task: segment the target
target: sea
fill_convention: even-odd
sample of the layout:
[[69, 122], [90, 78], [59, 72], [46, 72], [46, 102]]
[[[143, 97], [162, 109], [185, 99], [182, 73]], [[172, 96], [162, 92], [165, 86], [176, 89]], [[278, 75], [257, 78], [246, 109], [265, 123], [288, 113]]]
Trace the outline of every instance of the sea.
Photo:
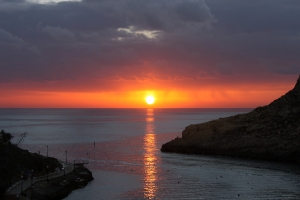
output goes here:
[[[186, 126], [225, 117], [248, 112], [252, 109], [155, 109], [0, 109], [0, 128], [14, 135], [13, 143], [18, 143], [21, 148], [44, 155], [48, 155], [64, 161], [72, 162], [87, 162], [86, 167], [92, 171], [94, 179], [86, 187], [73, 191], [65, 200], [81, 200], [85, 199], [96, 200], [110, 200], [177, 199], [292, 199], [300, 199], [300, 175], [299, 166], [291, 164], [226, 157], [164, 153], [160, 151], [161, 145], [177, 137], [181, 137], [182, 132]], [[26, 132], [26, 136], [21, 141], [22, 135]]]

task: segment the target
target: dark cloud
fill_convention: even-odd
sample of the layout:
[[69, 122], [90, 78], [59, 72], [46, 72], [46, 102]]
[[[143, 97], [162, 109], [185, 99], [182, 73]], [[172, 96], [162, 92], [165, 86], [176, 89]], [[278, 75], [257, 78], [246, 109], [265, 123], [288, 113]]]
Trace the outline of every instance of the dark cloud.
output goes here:
[[206, 4], [202, 1], [189, 1], [183, 2], [178, 3], [175, 8], [176, 11], [182, 20], [189, 22], [203, 22], [207, 20], [209, 21], [213, 18]]
[[244, 76], [255, 76], [260, 73], [267, 74], [299, 74], [300, 58], [300, 2], [291, 0], [282, 1], [278, 0], [249, 1], [230, 0], [226, 1], [216, 0], [153, 0], [149, 1], [139, 0], [85, 0], [81, 2], [62, 2], [54, 4], [34, 4], [19, 0], [0, 0], [0, 50], [1, 68], [0, 81], [28, 80], [42, 82], [62, 80], [96, 79], [157, 80], [190, 80], [191, 85], [195, 85], [198, 80], [206, 77], [239, 76], [242, 81]]
[[44, 32], [49, 35], [52, 39], [62, 41], [62, 42], [66, 41], [75, 40], [75, 36], [73, 32], [69, 31], [69, 30], [58, 27], [45, 26], [47, 27], [43, 28], [43, 32]]
[[250, 2], [234, 0], [221, 1], [219, 0], [210, 0], [206, 2], [210, 7], [212, 12], [219, 20], [219, 26], [221, 26], [223, 30], [227, 30], [231, 32], [265, 32], [294, 30], [299, 30], [300, 21], [296, 19], [299, 17], [300, 2], [296, 0], [289, 0], [285, 1], [281, 0], [263, 0], [265, 1], [254, 0]]
[[7, 45], [11, 44], [12, 46], [20, 44], [22, 44], [25, 42], [22, 39], [16, 36], [14, 36], [10, 33], [9, 32], [2, 29], [0, 29], [0, 40], [1, 44], [7, 44]]
[[282, 74], [300, 74], [300, 65], [296, 65], [282, 66], [274, 65], [276, 66], [270, 67], [269, 66], [269, 70], [272, 72]]

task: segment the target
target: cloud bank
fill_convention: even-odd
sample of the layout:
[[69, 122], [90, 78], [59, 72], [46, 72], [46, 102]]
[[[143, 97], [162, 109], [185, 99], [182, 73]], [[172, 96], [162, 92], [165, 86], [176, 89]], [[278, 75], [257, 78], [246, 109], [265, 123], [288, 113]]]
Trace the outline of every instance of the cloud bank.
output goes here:
[[[82, 91], [91, 90], [116, 90], [125, 86], [115, 84], [119, 81], [125, 81], [134, 88], [137, 82], [140, 86], [135, 89], [141, 89], [149, 87], [159, 88], [159, 84], [164, 84], [170, 87], [192, 88], [207, 87], [224, 83], [234, 86], [238, 82], [247, 84], [251, 82], [264, 83], [271, 79], [275, 79], [283, 83], [300, 73], [300, 2], [291, 0], [240, 1], [236, 0], [223, 1], [219, 0], [153, 0], [149, 1], [139, 0], [93, 0], [71, 1], [36, 1], [14, 0], [0, 0], [0, 84], [9, 85], [13, 87], [25, 87], [24, 82], [41, 90], [78, 90]], [[100, 81], [104, 85], [97, 85]]]

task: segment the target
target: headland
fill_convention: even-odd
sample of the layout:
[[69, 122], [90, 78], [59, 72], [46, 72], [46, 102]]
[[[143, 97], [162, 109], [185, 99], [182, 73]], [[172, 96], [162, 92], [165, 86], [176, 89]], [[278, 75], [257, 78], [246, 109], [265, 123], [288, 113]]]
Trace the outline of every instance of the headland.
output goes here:
[[177, 138], [161, 146], [161, 151], [166, 152], [190, 154], [200, 154], [239, 157], [244, 158], [249, 158], [289, 162], [300, 163], [300, 75], [297, 82], [293, 89], [268, 105], [259, 107], [248, 113], [218, 119], [204, 123], [198, 124], [193, 124], [186, 127], [182, 134], [182, 138]]

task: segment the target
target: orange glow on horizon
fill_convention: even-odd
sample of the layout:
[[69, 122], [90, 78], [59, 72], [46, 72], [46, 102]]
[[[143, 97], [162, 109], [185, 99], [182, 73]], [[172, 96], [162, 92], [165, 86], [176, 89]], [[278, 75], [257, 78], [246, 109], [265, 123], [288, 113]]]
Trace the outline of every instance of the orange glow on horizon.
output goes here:
[[[102, 80], [94, 79], [50, 81], [32, 82], [34, 81], [19, 81], [7, 83], [0, 83], [0, 108], [151, 108], [238, 108], [251, 108], [266, 105], [283, 95], [293, 88], [296, 80], [288, 76], [271, 75], [267, 80], [257, 79], [252, 79], [252, 77], [247, 77], [242, 80], [242, 77], [219, 77], [204, 79], [165, 79], [145, 78], [140, 80], [136, 78], [130, 79], [112, 79]], [[152, 105], [145, 102], [146, 96], [153, 96], [155, 101]]]
[[[150, 108], [238, 108], [254, 108], [260, 106], [266, 105], [288, 92], [295, 85], [289, 83], [283, 84], [279, 84], [275, 86], [269, 83], [262, 84], [258, 83], [245, 85], [234, 85], [234, 86], [222, 84], [206, 86], [190, 87], [179, 87], [177, 83], [172, 86], [167, 83], [161, 83], [161, 85], [152, 85], [146, 82], [139, 83], [131, 81], [115, 82], [114, 84], [119, 84], [119, 88], [108, 88], [104, 91], [98, 91], [94, 90], [85, 92], [86, 86], [78, 90], [70, 89], [70, 91], [55, 91], [56, 86], [47, 85], [43, 85], [39, 88], [28, 90], [34, 86], [30, 84], [23, 84], [25, 88], [15, 89], [15, 85], [0, 85], [0, 108]], [[148, 96], [152, 96], [155, 101], [152, 105], [145, 102], [145, 100]], [[36, 87], [40, 87], [38, 84]]]
[[[117, 92], [84, 93], [66, 92], [19, 92], [21, 91], [12, 92], [0, 91], [3, 94], [9, 94], [4, 96], [0, 97], [0, 107], [3, 108], [145, 108], [147, 105], [153, 108], [229, 108], [252, 108], [269, 104], [271, 102], [286, 93], [286, 91], [220, 91], [216, 90], [190, 91], [145, 91]], [[145, 98], [150, 94], [160, 100], [151, 105], [145, 104]]]

